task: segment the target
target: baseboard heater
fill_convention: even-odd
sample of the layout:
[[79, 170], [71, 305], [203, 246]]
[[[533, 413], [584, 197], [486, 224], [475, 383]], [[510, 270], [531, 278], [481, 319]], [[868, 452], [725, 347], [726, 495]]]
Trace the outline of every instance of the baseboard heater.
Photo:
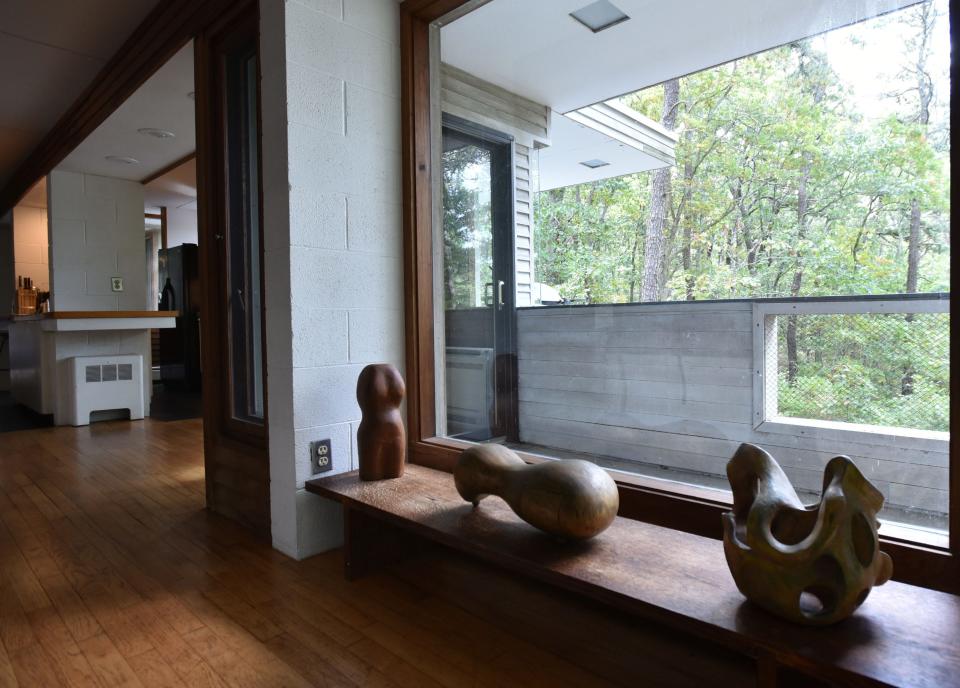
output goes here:
[[66, 374], [59, 392], [64, 400], [64, 413], [66, 424], [77, 426], [90, 424], [91, 412], [128, 410], [130, 419], [142, 419], [144, 415], [143, 364], [141, 355], [116, 355], [97, 357], [75, 357], [66, 359]]

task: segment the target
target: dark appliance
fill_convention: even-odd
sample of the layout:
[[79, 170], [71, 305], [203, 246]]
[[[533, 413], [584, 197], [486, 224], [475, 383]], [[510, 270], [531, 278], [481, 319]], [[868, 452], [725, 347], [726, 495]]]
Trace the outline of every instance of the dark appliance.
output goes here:
[[200, 390], [201, 378], [200, 355], [200, 290], [198, 265], [198, 248], [196, 244], [184, 244], [158, 251], [158, 272], [161, 291], [158, 295], [158, 310], [173, 310], [178, 312], [175, 328], [167, 328], [159, 330], [159, 363], [161, 382], [195, 391]]

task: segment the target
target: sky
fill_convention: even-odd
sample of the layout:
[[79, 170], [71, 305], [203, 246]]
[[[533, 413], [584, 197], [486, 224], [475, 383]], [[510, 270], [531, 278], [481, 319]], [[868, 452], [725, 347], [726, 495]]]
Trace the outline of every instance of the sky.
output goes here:
[[[815, 46], [824, 50], [832, 67], [843, 82], [849, 86], [858, 111], [867, 119], [882, 118], [899, 111], [895, 100], [884, 95], [898, 88], [897, 75], [907, 62], [903, 46], [906, 39], [912, 36], [913, 31], [903, 23], [902, 16], [912, 9], [908, 8], [821, 35], [814, 39]], [[950, 51], [948, 0], [932, 0], [938, 16], [935, 24], [928, 69], [933, 79], [937, 111], [931, 115], [934, 120], [947, 121], [950, 87], [949, 75]]]

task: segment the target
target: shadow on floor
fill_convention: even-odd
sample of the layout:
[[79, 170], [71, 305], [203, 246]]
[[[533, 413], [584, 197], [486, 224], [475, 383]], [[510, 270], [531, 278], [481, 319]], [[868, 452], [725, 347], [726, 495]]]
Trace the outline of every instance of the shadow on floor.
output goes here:
[[155, 420], [170, 421], [202, 417], [202, 399], [200, 391], [191, 391], [180, 387], [162, 383], [155, 383], [153, 387], [153, 394], [150, 407], [150, 417]]
[[8, 432], [53, 426], [52, 416], [39, 414], [28, 408], [15, 402], [10, 391], [0, 391], [0, 432]]

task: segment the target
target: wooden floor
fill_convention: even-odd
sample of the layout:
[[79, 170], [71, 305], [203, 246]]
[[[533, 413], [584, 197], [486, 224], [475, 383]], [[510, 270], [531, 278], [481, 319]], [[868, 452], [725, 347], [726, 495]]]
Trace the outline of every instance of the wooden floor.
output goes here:
[[146, 421], [97, 424], [87, 428], [48, 428], [0, 434], [0, 686], [403, 686], [414, 688], [477, 686], [599, 686], [599, 678], [399, 579], [383, 574], [350, 584], [343, 579], [339, 552], [324, 554], [302, 562], [291, 561], [227, 521], [204, 511], [201, 421]]

